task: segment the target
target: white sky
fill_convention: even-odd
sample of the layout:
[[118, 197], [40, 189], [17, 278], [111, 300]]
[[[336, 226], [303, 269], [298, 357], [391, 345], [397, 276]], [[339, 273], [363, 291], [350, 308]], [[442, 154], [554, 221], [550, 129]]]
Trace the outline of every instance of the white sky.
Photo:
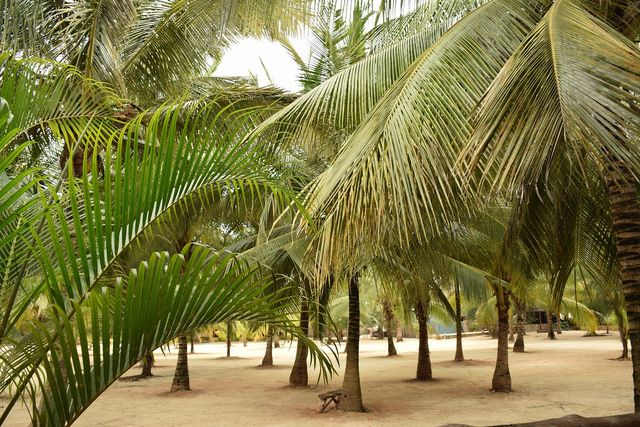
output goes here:
[[[287, 52], [281, 45], [269, 41], [246, 38], [231, 46], [225, 54], [215, 73], [218, 76], [241, 76], [248, 77], [252, 74], [257, 76], [259, 85], [264, 86], [272, 84], [290, 91], [299, 91], [301, 87], [298, 82], [299, 69]], [[291, 42], [304, 60], [308, 57], [309, 48], [305, 40], [299, 39]], [[271, 82], [260, 61], [261, 59], [272, 80]]]

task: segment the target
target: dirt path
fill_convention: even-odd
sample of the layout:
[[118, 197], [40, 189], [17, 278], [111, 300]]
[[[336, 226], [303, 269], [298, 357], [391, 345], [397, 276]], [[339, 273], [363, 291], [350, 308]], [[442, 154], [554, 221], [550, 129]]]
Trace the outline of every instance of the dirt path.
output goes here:
[[[286, 387], [296, 346], [274, 349], [274, 362], [280, 366], [270, 369], [258, 369], [265, 343], [233, 344], [231, 360], [224, 358], [225, 348], [223, 343], [195, 345], [197, 354], [190, 356], [191, 392], [169, 393], [176, 357], [176, 350], [165, 356], [158, 352], [154, 378], [145, 381], [116, 383], [83, 414], [76, 425], [85, 426], [212, 426], [265, 426], [334, 425], [341, 422], [356, 426], [385, 425], [406, 426], [410, 425], [435, 426], [450, 423], [481, 425], [531, 421], [573, 414], [592, 417], [633, 412], [631, 373], [631, 363], [612, 360], [621, 353], [617, 335], [584, 338], [580, 332], [565, 332], [555, 341], [547, 341], [543, 335], [530, 334], [526, 338], [527, 354], [509, 353], [514, 392], [509, 395], [489, 392], [497, 342], [486, 337], [466, 338], [463, 343], [466, 358], [472, 360], [461, 364], [452, 362], [455, 346], [454, 340], [430, 340], [435, 381], [424, 383], [413, 381], [417, 356], [417, 340], [409, 339], [397, 344], [399, 357], [386, 358], [386, 341], [363, 341], [361, 345], [361, 365], [362, 385], [367, 413], [344, 413], [333, 411], [318, 415], [319, 401], [316, 394], [341, 386], [341, 377], [334, 378], [332, 384], [300, 390]], [[8, 425], [26, 425], [26, 413], [15, 413]], [[129, 374], [139, 373], [139, 367]], [[344, 354], [340, 360], [344, 367]]]

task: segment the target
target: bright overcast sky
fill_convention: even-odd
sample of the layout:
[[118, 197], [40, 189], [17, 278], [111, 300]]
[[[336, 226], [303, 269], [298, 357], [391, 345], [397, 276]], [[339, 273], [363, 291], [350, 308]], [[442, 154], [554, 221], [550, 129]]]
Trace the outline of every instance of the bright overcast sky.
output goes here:
[[[299, 91], [301, 87], [298, 82], [299, 69], [284, 48], [275, 42], [247, 38], [230, 47], [224, 56], [215, 73], [218, 76], [241, 76], [248, 77], [252, 74], [257, 76], [259, 85], [264, 86], [272, 84], [290, 91]], [[294, 40], [293, 44], [303, 59], [308, 57], [308, 48], [304, 40]], [[264, 66], [268, 71], [269, 75], [264, 71]], [[261, 59], [265, 66], [260, 63]]]

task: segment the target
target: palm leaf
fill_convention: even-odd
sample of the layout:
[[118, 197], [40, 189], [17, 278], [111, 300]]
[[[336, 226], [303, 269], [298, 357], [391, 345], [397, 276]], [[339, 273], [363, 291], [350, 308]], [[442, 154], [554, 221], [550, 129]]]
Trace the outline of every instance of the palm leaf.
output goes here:
[[483, 102], [472, 137], [462, 156], [471, 159], [471, 164], [481, 164], [484, 178], [490, 178], [494, 192], [504, 189], [515, 192], [523, 185], [531, 185], [546, 178], [553, 160], [560, 155], [566, 156], [566, 162], [585, 176], [591, 162], [602, 170], [612, 166], [607, 160], [613, 157], [625, 162], [637, 177], [640, 170], [637, 140], [639, 132], [638, 103], [640, 64], [640, 51], [630, 41], [593, 15], [577, 1], [565, 0], [554, 3], [538, 26], [529, 34], [492, 84]]
[[461, 188], [452, 165], [471, 130], [467, 120], [482, 95], [519, 43], [536, 24], [540, 16], [539, 4], [508, 0], [495, 0], [470, 13], [428, 49], [423, 52], [384, 95], [354, 133], [349, 138], [335, 162], [317, 181], [308, 201], [311, 213], [325, 216], [321, 253], [330, 254], [338, 247], [346, 248], [344, 256], [363, 246], [362, 242], [380, 243], [386, 230], [397, 230], [406, 242], [413, 234], [419, 238], [442, 228], [442, 223], [467, 213], [468, 203], [460, 198]]
[[[2, 352], [3, 372], [13, 378], [24, 369], [38, 367], [36, 379], [29, 382], [29, 377], [21, 378], [17, 389], [26, 387], [32, 403], [39, 397], [38, 390], [45, 390], [40, 404], [31, 416], [37, 425], [71, 425], [88, 406], [118, 378], [149, 352], [179, 335], [208, 324], [230, 320], [270, 321], [301, 339], [306, 339], [287, 318], [289, 312], [276, 309], [280, 298], [272, 293], [267, 298], [263, 296], [264, 284], [256, 280], [255, 270], [250, 270], [229, 258], [210, 260], [209, 251], [196, 249], [187, 255], [188, 250], [182, 254], [171, 257], [165, 254], [156, 254], [111, 289], [92, 293], [82, 304], [72, 303], [74, 312], [85, 311], [86, 317], [78, 314], [72, 318], [58, 305], [50, 310], [50, 324], [36, 324], [31, 334], [16, 344], [12, 352]], [[311, 340], [306, 340], [310, 346], [313, 363], [319, 362], [323, 377], [332, 374], [330, 362]]]
[[354, 130], [364, 119], [391, 86], [423, 52], [427, 49], [448, 29], [453, 25], [459, 13], [468, 7], [467, 1], [437, 2], [433, 9], [426, 9], [431, 13], [428, 25], [409, 37], [387, 47], [377, 50], [360, 61], [341, 71], [304, 95], [258, 127], [256, 133], [274, 136], [291, 144], [301, 144], [310, 150], [328, 136], [333, 136], [337, 133], [339, 138], [344, 138], [345, 134]]
[[[98, 151], [94, 151], [90, 159], [86, 151], [81, 179], [77, 180], [70, 174], [61, 192], [54, 188], [37, 199], [46, 212], [42, 228], [31, 227], [29, 247], [38, 263], [38, 269], [32, 272], [33, 280], [44, 281], [43, 289], [51, 302], [62, 310], [69, 319], [75, 318], [76, 310], [108, 283], [120, 259], [159, 224], [170, 225], [182, 215], [197, 215], [205, 205], [223, 197], [234, 198], [238, 204], [255, 204], [266, 189], [278, 200], [289, 200], [289, 194], [273, 180], [271, 169], [263, 169], [259, 147], [254, 144], [237, 142], [241, 139], [226, 127], [222, 133], [216, 129], [216, 119], [220, 113], [216, 108], [206, 121], [201, 113], [197, 116], [203, 126], [178, 126], [182, 108], [162, 110], [149, 117], [143, 114], [106, 140], [93, 141], [105, 147], [104, 160], [105, 175], [102, 180], [98, 173]], [[30, 364], [8, 374], [20, 376], [21, 389], [32, 383], [33, 376], [38, 374], [37, 365]], [[11, 304], [3, 314], [3, 321], [10, 327], [17, 321], [21, 313], [22, 301]], [[55, 338], [38, 352], [42, 356], [56, 349], [49, 345], [65, 345]], [[7, 336], [3, 336], [2, 345], [10, 347]], [[37, 334], [29, 338], [35, 343], [39, 339]], [[241, 116], [238, 130], [244, 130]], [[4, 380], [3, 389], [10, 383]], [[15, 398], [5, 412], [15, 403]], [[29, 293], [24, 298], [33, 298]], [[12, 350], [5, 347], [4, 352]]]

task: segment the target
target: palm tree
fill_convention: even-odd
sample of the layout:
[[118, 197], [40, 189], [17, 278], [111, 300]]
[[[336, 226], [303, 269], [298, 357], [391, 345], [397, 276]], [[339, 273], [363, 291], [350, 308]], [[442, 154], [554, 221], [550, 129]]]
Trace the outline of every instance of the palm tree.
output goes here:
[[348, 284], [349, 306], [348, 327], [346, 349], [347, 347], [347, 358], [341, 394], [338, 406], [340, 409], [348, 411], [364, 411], [359, 370], [359, 347], [360, 325], [359, 273], [354, 272]]
[[392, 331], [395, 325], [395, 318], [391, 303], [387, 297], [383, 297], [382, 306], [383, 304], [383, 311], [385, 319], [385, 325], [387, 333], [388, 351], [388, 356], [397, 356], [397, 351], [394, 344]]
[[[306, 387], [308, 383], [307, 360], [308, 352], [308, 348], [303, 341], [298, 341], [296, 351], [296, 355], [293, 367], [289, 379], [289, 385], [295, 387]], [[303, 334], [308, 335], [309, 331], [309, 305], [307, 302], [303, 301], [301, 305], [300, 316], [300, 329]]]
[[419, 328], [419, 340], [418, 361], [416, 375], [416, 379], [420, 381], [431, 380], [432, 378], [432, 373], [429, 348], [428, 343], [428, 332], [427, 325], [428, 317], [426, 311], [426, 309], [422, 303], [418, 303], [416, 306], [416, 316], [418, 320]]
[[[262, 294], [264, 285], [251, 267], [200, 248], [172, 256], [155, 252], [126, 275], [119, 266], [156, 228], [194, 207], [230, 194], [249, 202], [248, 193], [235, 190], [253, 188], [256, 195], [264, 188], [285, 198], [287, 193], [271, 179], [271, 172], [261, 176], [259, 161], [251, 154], [256, 147], [239, 143], [231, 134], [216, 132], [215, 120], [205, 119], [195, 127], [175, 125], [185, 110], [169, 108], [124, 124], [114, 123], [111, 113], [113, 95], [100, 84], [84, 80], [77, 70], [54, 63], [5, 57], [0, 87], [6, 108], [0, 139], [2, 174], [16, 177], [1, 183], [0, 192], [7, 209], [2, 209], [2, 248], [5, 275], [1, 286], [10, 298], [2, 300], [2, 324], [0, 338], [3, 346], [0, 391], [11, 387], [11, 399], [0, 417], [2, 423], [21, 396], [35, 403], [38, 388], [50, 389], [32, 415], [35, 423], [71, 424], [112, 382], [150, 351], [173, 338], [210, 323], [233, 318], [261, 320], [284, 318]], [[79, 179], [66, 167], [56, 189], [50, 174], [22, 168], [16, 161], [32, 142], [22, 143], [26, 130], [45, 126], [57, 135], [79, 134], [78, 142], [104, 145], [104, 180], [98, 173], [97, 151], [87, 158]], [[30, 333], [15, 335], [13, 328], [29, 301], [39, 294], [47, 295], [51, 305], [45, 322], [37, 322]], [[81, 94], [90, 88], [95, 93], [89, 103]], [[312, 358], [318, 354], [314, 342], [308, 343]], [[299, 335], [287, 320], [281, 326]], [[38, 286], [23, 287], [27, 282]]]
[[[608, 192], [601, 201], [609, 201], [617, 240], [630, 324], [631, 348], [640, 347], [640, 335], [632, 298], [638, 286], [633, 276], [634, 260], [639, 256], [632, 243], [636, 232], [634, 176], [638, 176], [637, 135], [638, 51], [634, 43], [638, 33], [638, 8], [634, 2], [574, 0], [527, 2], [515, 0], [493, 0], [470, 12], [434, 44], [420, 44], [419, 33], [375, 54], [334, 76], [273, 117], [264, 127], [286, 122], [285, 131], [310, 141], [318, 137], [315, 131], [324, 121], [350, 134], [339, 156], [318, 180], [308, 203], [326, 219], [326, 264], [336, 256], [332, 252], [354, 253], [360, 242], [377, 242], [390, 228], [406, 239], [439, 230], [447, 221], [467, 213], [470, 206], [477, 206], [470, 199], [460, 202], [467, 166], [480, 166], [480, 173], [471, 182], [514, 203], [531, 200], [537, 185], [557, 176], [546, 173], [557, 158], [573, 158], [575, 176], [569, 184], [584, 195], [584, 182], [594, 182], [594, 175]], [[499, 289], [502, 324], [508, 324], [508, 299]], [[375, 69], [385, 64], [389, 79], [375, 79]], [[640, 411], [640, 376], [635, 383], [636, 402]], [[531, 145], [532, 140], [546, 142]], [[586, 51], [592, 43], [597, 48]]]
[[464, 361], [464, 358], [462, 344], [462, 320], [461, 309], [460, 288], [458, 280], [454, 278], [454, 283], [455, 291], [454, 289], [455, 307], [456, 335], [456, 350], [454, 358], [454, 361], [459, 362]]
[[186, 391], [190, 390], [189, 380], [188, 363], [187, 342], [187, 338], [184, 334], [178, 336], [178, 358], [171, 388], [171, 392], [179, 391], [183, 390]]

